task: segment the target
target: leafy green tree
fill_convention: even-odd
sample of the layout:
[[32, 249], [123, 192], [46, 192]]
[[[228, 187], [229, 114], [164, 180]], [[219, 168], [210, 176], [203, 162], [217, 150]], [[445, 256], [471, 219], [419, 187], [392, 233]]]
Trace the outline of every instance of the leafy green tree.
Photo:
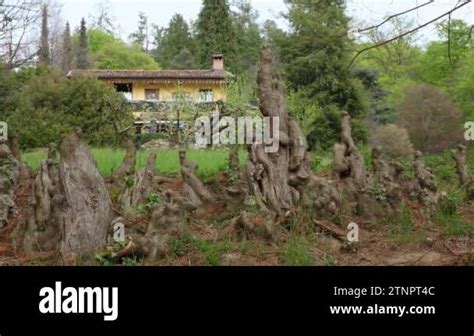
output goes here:
[[466, 54], [463, 61], [459, 65], [458, 69], [454, 75], [457, 80], [455, 85], [448, 90], [454, 98], [455, 101], [464, 113], [467, 120], [474, 121], [474, 50], [472, 50]]
[[249, 0], [233, 0], [232, 7], [236, 9], [232, 12], [235, 30], [237, 47], [236, 52], [238, 56], [236, 64], [236, 72], [239, 73], [251, 70], [255, 73], [255, 68], [259, 60], [260, 53], [262, 42], [262, 38], [260, 32], [260, 28], [257, 22], [258, 17], [258, 13], [254, 11]]
[[149, 47], [148, 33], [149, 33], [148, 19], [147, 15], [143, 12], [139, 12], [139, 18], [137, 31], [131, 34], [130, 38], [133, 44], [140, 47], [143, 51], [147, 52]]
[[87, 69], [90, 67], [89, 54], [88, 40], [86, 23], [84, 18], [82, 18], [79, 31], [79, 38], [77, 50], [76, 55], [76, 65], [78, 69]]
[[159, 69], [158, 65], [154, 60], [152, 56], [142, 51], [138, 45], [129, 46], [121, 40], [96, 28], [89, 30], [88, 37], [90, 45], [90, 49], [94, 62], [94, 66], [99, 69], [132, 69], [155, 70]]
[[50, 48], [49, 39], [48, 14], [48, 7], [44, 4], [42, 11], [42, 22], [40, 40], [40, 46], [38, 52], [39, 60], [39, 64], [43, 66], [49, 66], [51, 62]]
[[366, 118], [369, 123], [378, 124], [382, 124], [393, 123], [395, 120], [395, 110], [389, 99], [390, 92], [388, 91], [391, 86], [388, 87], [382, 84], [379, 77], [381, 72], [378, 68], [366, 68], [364, 69], [358, 69], [354, 70], [354, 74], [362, 83], [369, 96], [369, 105]]
[[[348, 70], [349, 58], [349, 50], [352, 43], [348, 36], [348, 18], [344, 12], [345, 8], [344, 1], [328, 0], [322, 0], [317, 2], [293, 0], [286, 0], [289, 10], [285, 15], [290, 25], [289, 32], [283, 33], [273, 29], [273, 43], [277, 44], [280, 60], [288, 82], [289, 89], [297, 94], [299, 106], [294, 106], [292, 113], [301, 114], [296, 110], [301, 110], [307, 107], [321, 112], [312, 124], [313, 130], [308, 137], [311, 146], [329, 147], [337, 140], [340, 115], [341, 111], [346, 110], [354, 117], [363, 116], [367, 108], [367, 99], [362, 83]], [[360, 135], [359, 141], [364, 140], [365, 132], [354, 127], [355, 136]], [[358, 124], [357, 120], [353, 120], [354, 125]]]
[[[187, 68], [190, 69], [195, 67], [195, 60], [193, 55], [193, 41], [188, 23], [186, 22], [181, 14], [175, 14], [170, 21], [168, 27], [164, 29], [156, 28], [155, 31], [155, 42], [157, 46], [154, 52], [154, 57], [163, 69], [170, 69], [174, 68], [181, 69]], [[177, 64], [180, 59], [185, 61], [185, 65]]]
[[236, 60], [237, 54], [236, 35], [232, 19], [228, 1], [226, 0], [203, 0], [203, 6], [200, 12], [196, 25], [196, 44], [198, 47], [197, 60], [201, 68], [209, 68], [211, 58], [212, 54], [218, 53], [222, 53], [226, 60], [227, 67], [230, 71], [234, 71], [238, 68]]
[[472, 40], [472, 28], [465, 22], [461, 20], [451, 20], [451, 22], [445, 21], [438, 25], [438, 33], [440, 37], [440, 41], [435, 41], [430, 43], [425, 53], [421, 56], [417, 71], [417, 79], [430, 84], [441, 87], [448, 88], [455, 85], [456, 79], [455, 73], [468, 51], [474, 49], [474, 43]]
[[0, 121], [7, 121], [8, 116], [14, 112], [14, 105], [12, 99], [13, 95], [16, 91], [18, 89], [19, 83], [15, 78], [12, 72], [7, 67], [4, 63], [0, 61]]
[[195, 63], [196, 65], [195, 59], [191, 52], [190, 52], [188, 48], [184, 47], [180, 52], [180, 53], [173, 58], [170, 64], [170, 68], [172, 69], [181, 70], [191, 69], [195, 68]]
[[400, 81], [412, 75], [419, 58], [421, 54], [421, 50], [414, 45], [417, 40], [417, 36], [413, 34], [401, 37], [390, 43], [385, 44], [383, 43], [392, 37], [400, 35], [414, 28], [414, 23], [411, 21], [406, 21], [399, 18], [395, 18], [390, 21], [391, 26], [382, 31], [378, 29], [371, 31], [369, 35], [370, 43], [364, 43], [359, 45], [356, 49], [361, 49], [367, 46], [380, 44], [379, 47], [364, 52], [357, 60], [356, 67], [360, 69], [372, 69], [377, 71], [380, 82], [384, 86], [389, 90]]
[[360, 86], [355, 84], [355, 80], [347, 70], [348, 60], [348, 50], [351, 44], [348, 35], [348, 18], [344, 13], [343, 1], [325, 0], [314, 2], [303, 2], [296, 0], [287, 0], [289, 7], [289, 12], [286, 16], [291, 26], [291, 30], [283, 46], [280, 57], [286, 68], [286, 73], [291, 89], [305, 88], [309, 98], [313, 99], [324, 108], [330, 105], [346, 110], [354, 116], [360, 114], [365, 110], [360, 98]]

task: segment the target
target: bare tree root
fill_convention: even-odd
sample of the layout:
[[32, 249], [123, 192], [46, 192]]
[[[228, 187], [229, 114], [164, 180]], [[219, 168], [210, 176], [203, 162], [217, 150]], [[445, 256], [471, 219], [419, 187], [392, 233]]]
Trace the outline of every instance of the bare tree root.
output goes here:
[[163, 194], [162, 204], [153, 212], [146, 234], [143, 236], [137, 235], [131, 237], [129, 242], [125, 248], [114, 254], [120, 257], [147, 257], [151, 260], [158, 259], [166, 255], [169, 251], [169, 243], [171, 239], [178, 238], [187, 230], [187, 225], [190, 212], [196, 209], [189, 201], [172, 191], [166, 191]]
[[319, 219], [326, 219], [331, 220], [337, 216], [339, 210], [342, 205], [343, 197], [336, 184], [334, 181], [330, 181], [323, 178], [314, 176], [309, 183], [300, 205], [300, 212], [310, 211], [312, 216], [313, 217]]
[[235, 234], [241, 239], [244, 240], [261, 239], [268, 242], [272, 242], [274, 238], [275, 227], [276, 227], [275, 223], [277, 220], [274, 213], [270, 212], [262, 212], [258, 214], [251, 214], [245, 211], [243, 211], [239, 216], [231, 220], [230, 227]]

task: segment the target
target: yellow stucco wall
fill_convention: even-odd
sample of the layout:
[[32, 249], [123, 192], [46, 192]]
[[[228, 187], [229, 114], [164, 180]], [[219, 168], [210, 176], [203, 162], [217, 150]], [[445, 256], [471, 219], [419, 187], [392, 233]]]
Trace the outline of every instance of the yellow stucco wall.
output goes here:
[[[180, 90], [180, 85], [177, 83], [150, 83], [139, 81], [130, 81], [133, 85], [133, 100], [145, 100], [145, 89], [154, 89], [159, 90], [159, 101], [168, 101], [173, 100], [173, 95]], [[181, 84], [181, 88], [187, 96], [194, 100], [198, 99], [200, 90], [213, 90], [214, 101], [224, 100], [225, 101], [227, 97], [227, 92], [225, 83], [210, 82], [192, 83], [187, 83], [185, 82]], [[108, 83], [113, 84], [113, 81]]]
[[[159, 89], [159, 100], [172, 100], [174, 94], [180, 90], [179, 86], [176, 84], [155, 84], [137, 83], [137, 82], [133, 84], [133, 100], [145, 100], [145, 89]], [[181, 87], [185, 94], [194, 100], [198, 99], [200, 90], [213, 90], [214, 96], [214, 101], [225, 100], [226, 96], [225, 84], [212, 84], [184, 83]]]

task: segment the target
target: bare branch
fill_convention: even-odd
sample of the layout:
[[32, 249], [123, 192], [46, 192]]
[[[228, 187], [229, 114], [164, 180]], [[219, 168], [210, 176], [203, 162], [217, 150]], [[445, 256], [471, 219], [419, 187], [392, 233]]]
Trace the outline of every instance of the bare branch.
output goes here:
[[347, 69], [350, 69], [356, 60], [361, 54], [365, 52], [382, 46], [393, 42], [401, 38], [411, 34], [433, 23], [438, 21], [443, 18], [453, 13], [463, 7], [472, 2], [472, 0], [468, 0], [463, 3], [455, 7], [451, 10], [427, 22], [401, 34], [387, 40], [371, 46], [362, 49], [358, 51], [349, 64]]
[[359, 29], [355, 32], [362, 33], [371, 30], [380, 28], [382, 26], [386, 23], [397, 17], [402, 16], [411, 12], [417, 10], [426, 6], [432, 3], [434, 3], [434, 0], [430, 0], [430, 1], [404, 11], [389, 16], [383, 21], [382, 22], [372, 26], [366, 28], [360, 29]]

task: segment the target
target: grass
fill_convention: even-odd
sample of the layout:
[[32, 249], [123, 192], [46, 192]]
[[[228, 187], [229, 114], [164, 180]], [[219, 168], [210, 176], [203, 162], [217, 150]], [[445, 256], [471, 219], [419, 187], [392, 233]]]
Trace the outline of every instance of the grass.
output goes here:
[[232, 250], [232, 244], [230, 240], [223, 241], [218, 243], [210, 241], [202, 240], [195, 240], [195, 245], [197, 248], [203, 255], [210, 266], [219, 266], [221, 263], [221, 259], [223, 254], [228, 253]]
[[409, 242], [415, 236], [414, 231], [415, 231], [413, 226], [412, 215], [410, 208], [402, 204], [399, 210], [399, 215], [395, 222], [391, 228], [392, 233], [402, 242]]
[[441, 226], [445, 235], [449, 237], [464, 236], [470, 236], [474, 235], [474, 223], [464, 223], [458, 211], [459, 207], [463, 201], [463, 197], [461, 193], [454, 193], [452, 192], [447, 195], [440, 206], [438, 213], [436, 217], [436, 220]]
[[[187, 152], [188, 158], [198, 164], [198, 174], [202, 177], [209, 177], [227, 169], [229, 152], [225, 149], [219, 150], [201, 150], [189, 149]], [[120, 165], [125, 155], [124, 149], [108, 148], [92, 148], [91, 151], [98, 165], [100, 173], [104, 177], [109, 177]], [[169, 175], [179, 173], [180, 169], [179, 158], [177, 149], [163, 149], [158, 152], [156, 166], [157, 172], [163, 175]], [[36, 171], [40, 166], [42, 160], [45, 160], [47, 156], [47, 150], [37, 150], [23, 153], [23, 160], [30, 168]], [[313, 165], [313, 170], [317, 172], [322, 172], [326, 171], [330, 168], [332, 160], [329, 154], [318, 155], [315, 153], [311, 153], [311, 158]], [[145, 165], [151, 150], [140, 150], [137, 154], [137, 169], [142, 169]], [[239, 154], [242, 166], [247, 158], [247, 153], [243, 150]]]
[[438, 222], [442, 226], [444, 234], [449, 237], [459, 237], [470, 236], [474, 235], [474, 224], [466, 224], [462, 223], [460, 215], [456, 213], [451, 215], [445, 214], [440, 213], [436, 218]]
[[420, 231], [415, 228], [415, 224], [413, 220], [413, 215], [412, 211], [410, 207], [402, 203], [400, 204], [396, 214], [395, 214], [382, 220], [382, 222], [387, 230], [388, 238], [393, 241], [403, 244], [417, 244], [426, 240], [424, 232]]
[[[191, 150], [188, 150], [188, 158], [198, 164], [198, 174], [202, 176], [210, 176], [226, 169], [228, 160], [228, 151], [224, 150]], [[125, 151], [121, 149], [107, 148], [93, 148], [91, 151], [98, 165], [100, 173], [105, 177], [110, 176], [120, 165], [125, 155]], [[180, 169], [178, 150], [172, 149], [159, 150], [157, 157], [156, 168], [159, 173], [163, 175], [168, 175], [178, 173]], [[46, 158], [47, 152], [43, 150], [23, 153], [23, 159], [30, 168], [34, 170], [38, 169], [42, 160]], [[137, 169], [143, 168], [150, 153], [149, 149], [137, 152]], [[243, 164], [246, 159], [246, 152], [241, 152], [240, 159]]]
[[285, 265], [290, 266], [309, 266], [315, 264], [315, 258], [311, 254], [309, 250], [309, 245], [307, 240], [303, 237], [299, 237], [295, 235], [291, 235], [289, 240], [284, 250], [283, 261]]

